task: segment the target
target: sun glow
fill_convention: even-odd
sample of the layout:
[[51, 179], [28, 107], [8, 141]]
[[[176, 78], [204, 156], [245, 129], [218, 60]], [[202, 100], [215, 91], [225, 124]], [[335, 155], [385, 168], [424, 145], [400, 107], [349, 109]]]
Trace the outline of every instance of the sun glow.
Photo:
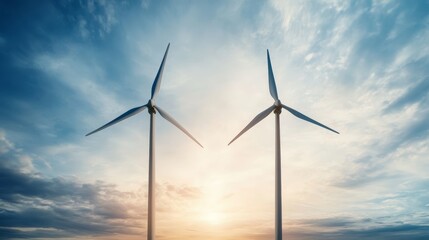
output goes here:
[[219, 225], [223, 222], [224, 218], [222, 214], [218, 212], [207, 212], [203, 217], [204, 220], [211, 225]]

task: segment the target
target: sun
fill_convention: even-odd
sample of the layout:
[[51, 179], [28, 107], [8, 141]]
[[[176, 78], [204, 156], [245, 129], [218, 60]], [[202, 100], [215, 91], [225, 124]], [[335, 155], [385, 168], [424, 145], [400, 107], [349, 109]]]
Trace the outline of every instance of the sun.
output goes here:
[[223, 219], [223, 215], [221, 213], [215, 212], [209, 212], [205, 214], [203, 218], [204, 218], [205, 221], [211, 225], [220, 225], [222, 223]]

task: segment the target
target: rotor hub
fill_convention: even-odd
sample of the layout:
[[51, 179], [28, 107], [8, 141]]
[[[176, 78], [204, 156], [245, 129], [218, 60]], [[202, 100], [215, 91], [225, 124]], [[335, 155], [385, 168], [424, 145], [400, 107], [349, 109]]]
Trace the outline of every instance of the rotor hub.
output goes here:
[[155, 105], [154, 101], [151, 99], [150, 99], [147, 104], [148, 110], [149, 113], [151, 114], [155, 113], [156, 115]]
[[274, 109], [274, 113], [279, 114], [281, 113], [282, 109], [282, 104], [280, 100], [276, 100], [274, 104], [274, 105], [276, 108]]

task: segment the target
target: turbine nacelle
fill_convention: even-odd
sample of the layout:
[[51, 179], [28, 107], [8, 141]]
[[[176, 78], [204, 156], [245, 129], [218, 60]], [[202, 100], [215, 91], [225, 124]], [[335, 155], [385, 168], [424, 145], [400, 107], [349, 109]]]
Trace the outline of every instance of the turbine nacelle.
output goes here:
[[274, 113], [279, 114], [281, 113], [282, 109], [282, 104], [280, 100], [278, 98], [274, 103], [273, 107], [274, 106], [275, 106]]
[[151, 114], [156, 114], [156, 110], [155, 103], [153, 99], [150, 99], [146, 105], [148, 109], [148, 112]]

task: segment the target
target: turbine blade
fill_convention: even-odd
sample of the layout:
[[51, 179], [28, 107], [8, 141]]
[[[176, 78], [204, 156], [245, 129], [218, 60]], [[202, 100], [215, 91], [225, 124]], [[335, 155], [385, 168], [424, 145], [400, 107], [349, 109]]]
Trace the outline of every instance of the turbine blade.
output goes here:
[[301, 119], [309, 122], [324, 128], [336, 133], [338, 134], [340, 133], [328, 127], [327, 126], [320, 123], [301, 113], [287, 106], [282, 104], [282, 107], [287, 110], [295, 116]]
[[269, 51], [267, 48], [267, 55], [268, 69], [269, 87], [270, 93], [274, 100], [279, 100], [278, 97], [275, 80], [274, 76], [270, 59]]
[[241, 132], [228, 143], [229, 146], [232, 142], [233, 142], [239, 137], [251, 128], [269, 115], [275, 108], [274, 104], [273, 106], [271, 106], [262, 112], [257, 115]]
[[163, 74], [164, 67], [166, 59], [168, 54], [170, 43], [169, 43], [166, 50], [162, 61], [159, 69], [156, 76], [152, 86], [151, 99], [155, 99], [159, 91]]
[[204, 148], [193, 136], [172, 117], [167, 113], [160, 108], [161, 107], [155, 106], [156, 110], [159, 112], [162, 117], [174, 125], [178, 128], [194, 141], [200, 146], [203, 148]]
[[132, 116], [142, 111], [146, 108], [146, 104], [142, 106], [131, 109], [126, 112], [108, 123], [97, 129], [85, 135], [86, 136], [88, 136], [106, 128], [115, 124]]

